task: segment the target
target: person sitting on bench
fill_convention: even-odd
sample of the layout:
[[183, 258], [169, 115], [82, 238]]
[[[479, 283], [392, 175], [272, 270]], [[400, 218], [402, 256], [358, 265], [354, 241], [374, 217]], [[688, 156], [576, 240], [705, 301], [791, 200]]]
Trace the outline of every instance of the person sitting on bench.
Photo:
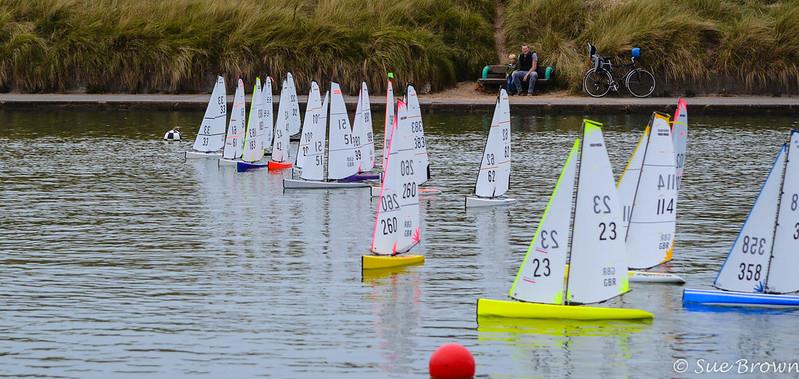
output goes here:
[[518, 69], [512, 73], [512, 79], [515, 90], [510, 91], [510, 95], [517, 94], [522, 96], [526, 95], [523, 91], [522, 82], [529, 82], [527, 94], [533, 95], [536, 81], [538, 76], [537, 67], [538, 56], [535, 52], [530, 50], [529, 46], [526, 43], [521, 46], [523, 52], [518, 56], [517, 67]]

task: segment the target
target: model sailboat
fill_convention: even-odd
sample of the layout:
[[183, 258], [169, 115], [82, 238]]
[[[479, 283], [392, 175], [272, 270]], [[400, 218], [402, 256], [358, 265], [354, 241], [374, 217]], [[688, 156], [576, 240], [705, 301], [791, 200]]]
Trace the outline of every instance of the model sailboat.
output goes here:
[[[477, 317], [544, 318], [556, 318], [586, 320], [613, 319], [648, 319], [654, 316], [650, 313], [635, 309], [603, 308], [578, 305], [603, 302], [629, 291], [625, 245], [621, 228], [622, 215], [600, 124], [583, 120], [583, 141], [575, 141], [516, 278], [508, 294], [514, 301], [477, 299]], [[562, 269], [568, 263], [568, 273]]]
[[218, 161], [220, 166], [235, 166], [238, 160], [242, 155], [244, 150], [243, 142], [245, 134], [245, 127], [246, 115], [244, 91], [244, 86], [243, 81], [239, 79], [234, 98], [233, 106], [227, 132], [222, 158]]
[[493, 117], [483, 154], [475, 188], [475, 197], [465, 197], [465, 207], [477, 207], [505, 205], [515, 202], [515, 199], [502, 198], [509, 188], [509, 183], [511, 167], [511, 144], [510, 111], [507, 92], [502, 88], [497, 99]]
[[301, 179], [283, 179], [284, 189], [320, 189], [343, 188], [370, 188], [369, 183], [339, 181], [357, 173], [354, 145], [345, 104], [339, 85], [331, 82], [330, 111], [330, 136], [328, 140], [328, 153], [327, 178], [324, 174], [324, 146], [327, 123], [328, 98], [326, 95], [324, 103], [320, 103], [319, 86], [313, 81], [308, 100], [308, 110], [305, 115], [312, 118], [307, 131], [303, 130], [303, 138], [307, 137], [307, 148], [302, 159], [298, 159], [298, 164], [302, 164]]
[[[289, 136], [296, 136], [301, 130], [301, 126], [299, 102], [293, 77], [291, 73], [287, 73], [286, 80], [287, 87], [285, 89], [287, 92], [289, 119], [288, 120], [288, 132]], [[281, 101], [283, 99], [281, 95]]]
[[290, 93], [288, 81], [284, 79], [279, 102], [276, 123], [274, 129], [274, 135], [271, 158], [268, 164], [268, 170], [279, 170], [291, 168], [292, 164], [289, 157], [289, 124], [292, 119], [292, 115], [290, 100]]
[[421, 242], [421, 236], [417, 178], [416, 171], [419, 167], [412, 141], [411, 120], [408, 116], [408, 110], [404, 102], [399, 101], [389, 149], [389, 157], [384, 173], [374, 228], [371, 250], [373, 255], [362, 256], [362, 269], [366, 270], [394, 268], [423, 263], [425, 258], [420, 255], [404, 255]]
[[419, 166], [417, 173], [417, 184], [422, 186], [430, 177], [430, 172], [429, 161], [424, 133], [424, 128], [422, 120], [420, 105], [416, 91], [412, 85], [408, 85], [406, 91], [408, 119], [409, 119], [412, 136], [412, 144], [415, 154], [415, 159]]
[[205, 114], [191, 151], [185, 152], [185, 159], [196, 158], [211, 158], [216, 159], [221, 158], [222, 154], [218, 151], [223, 148], [225, 143], [225, 128], [227, 108], [225, 82], [223, 76], [218, 76], [206, 109]]
[[265, 121], [263, 105], [264, 99], [261, 92], [261, 83], [259, 78], [256, 78], [256, 83], [254, 87], [250, 113], [246, 133], [245, 131], [244, 150], [241, 161], [237, 161], [237, 171], [242, 172], [252, 169], [263, 168], [267, 168], [268, 162], [260, 162], [264, 157], [264, 149]]
[[683, 295], [683, 304], [697, 303], [723, 305], [778, 306], [799, 306], [799, 296], [786, 294], [799, 292], [799, 277], [795, 274], [799, 265], [799, 201], [799, 131], [792, 129], [788, 143], [782, 146], [764, 184], [713, 285], [720, 290], [703, 290], [685, 289]]
[[[654, 112], [618, 184], [618, 189], [623, 211], [622, 233], [627, 244], [628, 264], [631, 269], [644, 269], [653, 267], [671, 260], [676, 227], [677, 185], [674, 150], [668, 115]], [[630, 271], [630, 279], [634, 282], [648, 282], [682, 284], [684, 280], [676, 275], [660, 272]]]
[[372, 124], [370, 104], [368, 89], [366, 83], [362, 82], [361, 89], [359, 95], [354, 121], [352, 127], [352, 136], [355, 147], [355, 156], [357, 168], [357, 174], [347, 179], [356, 181], [369, 180], [380, 180], [380, 173], [367, 173], [375, 167], [375, 155]]
[[272, 78], [268, 76], [266, 76], [261, 93], [263, 98], [263, 112], [264, 133], [263, 142], [264, 154], [271, 153], [272, 148], [274, 123], [273, 107]]

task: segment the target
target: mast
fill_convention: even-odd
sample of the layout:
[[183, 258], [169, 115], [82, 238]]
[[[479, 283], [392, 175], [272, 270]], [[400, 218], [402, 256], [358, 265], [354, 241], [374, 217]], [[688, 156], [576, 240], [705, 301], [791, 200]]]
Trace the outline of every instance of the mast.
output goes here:
[[766, 275], [764, 281], [764, 286], [763, 293], [769, 293], [769, 278], [771, 271], [771, 264], [774, 257], [774, 251], [776, 238], [778, 227], [778, 223], [781, 210], [782, 196], [783, 198], [785, 179], [787, 172], [788, 163], [790, 160], [790, 139], [789, 143], [783, 146], [786, 150], [786, 158], [782, 168], [781, 169], [781, 175], [777, 203], [777, 210], [774, 219], [774, 225], [769, 254], [769, 258], [767, 264]]
[[[634, 194], [630, 208], [629, 217], [625, 231], [625, 243], [629, 237], [629, 230], [632, 223], [632, 216], [634, 212], [635, 208], [636, 200], [640, 186], [641, 179], [643, 175], [643, 168], [645, 164], [649, 143], [653, 130], [652, 125], [653, 123], [654, 113], [650, 118], [647, 128], [649, 129], [649, 133], [647, 135], [646, 142], [644, 145], [644, 149], [643, 156], [641, 160], [641, 165], [639, 168], [639, 174], [637, 179], [636, 186]], [[622, 209], [623, 213], [623, 217], [627, 217], [626, 212]]]
[[582, 164], [582, 157], [585, 146], [585, 121], [583, 121], [582, 141], [581, 142], [579, 158], [577, 162], [577, 170], [575, 178], [575, 189], [572, 195], [573, 200], [572, 201], [573, 205], [570, 220], [571, 218], [569, 242], [566, 259], [567, 264], [567, 268], [565, 276], [565, 284], [563, 290], [563, 304], [568, 304], [568, 299], [569, 275], [572, 267], [571, 264], [571, 254], [573, 246], [574, 230], [574, 224], [578, 203], [577, 198], [580, 188], [580, 180]]

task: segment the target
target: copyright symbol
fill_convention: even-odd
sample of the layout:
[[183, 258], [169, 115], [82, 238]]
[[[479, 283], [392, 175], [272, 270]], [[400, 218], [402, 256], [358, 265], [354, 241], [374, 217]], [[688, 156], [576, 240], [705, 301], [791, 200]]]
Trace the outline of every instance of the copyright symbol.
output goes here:
[[686, 359], [676, 359], [673, 364], [673, 368], [674, 372], [679, 373], [687, 373], [688, 363]]

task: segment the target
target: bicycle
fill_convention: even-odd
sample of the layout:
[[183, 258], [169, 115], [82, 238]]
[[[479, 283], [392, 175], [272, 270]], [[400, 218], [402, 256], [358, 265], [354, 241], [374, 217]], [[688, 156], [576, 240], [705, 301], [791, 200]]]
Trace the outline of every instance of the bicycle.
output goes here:
[[[588, 46], [589, 54], [593, 67], [586, 72], [583, 81], [583, 87], [586, 93], [593, 97], [603, 97], [611, 90], [618, 93], [620, 84], [613, 75], [614, 69], [613, 65], [611, 61], [612, 57], [602, 56], [598, 55], [595, 47], [589, 41]], [[621, 65], [628, 71], [624, 78], [624, 84], [631, 95], [641, 98], [648, 97], [654, 92], [656, 83], [654, 75], [641, 67], [637, 67], [637, 63], [636, 58], [640, 58], [640, 49], [634, 48], [632, 52], [631, 62]]]

